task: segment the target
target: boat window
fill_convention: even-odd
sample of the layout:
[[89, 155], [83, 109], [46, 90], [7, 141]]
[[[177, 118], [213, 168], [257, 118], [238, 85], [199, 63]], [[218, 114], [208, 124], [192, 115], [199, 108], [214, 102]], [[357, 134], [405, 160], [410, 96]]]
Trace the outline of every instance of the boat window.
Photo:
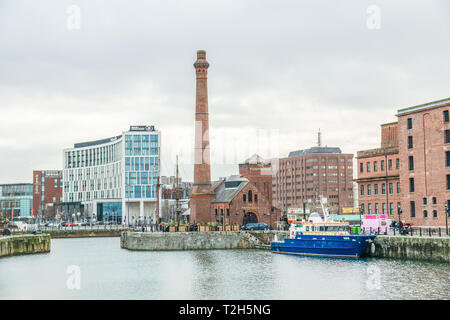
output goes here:
[[319, 231], [324, 231], [325, 226], [324, 228], [324, 226], [320, 226], [319, 229]]
[[309, 231], [309, 226], [306, 226], [306, 231]]

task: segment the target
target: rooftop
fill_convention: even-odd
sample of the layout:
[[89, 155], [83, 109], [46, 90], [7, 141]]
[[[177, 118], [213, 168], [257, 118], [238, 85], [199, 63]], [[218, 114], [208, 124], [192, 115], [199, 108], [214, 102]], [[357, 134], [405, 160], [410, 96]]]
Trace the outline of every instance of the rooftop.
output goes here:
[[216, 194], [215, 199], [211, 202], [228, 202], [232, 201], [235, 196], [247, 185], [248, 179], [240, 175], [233, 175], [225, 179], [217, 182], [213, 182], [213, 188]]
[[398, 146], [393, 146], [389, 147], [384, 147], [371, 149], [365, 150], [357, 151], [357, 157], [358, 159], [362, 158], [366, 158], [380, 156], [394, 154], [398, 154], [399, 150]]
[[308, 149], [306, 149], [295, 151], [289, 153], [288, 157], [293, 157], [311, 154], [341, 154], [342, 152], [340, 148], [338, 147], [323, 147], [315, 146], [317, 147], [312, 147]]
[[74, 148], [81, 148], [86, 147], [103, 144], [115, 141], [121, 138], [123, 136], [121, 135], [113, 137], [104, 139], [92, 141], [79, 143], [74, 144]]
[[419, 105], [409, 107], [405, 108], [399, 109], [397, 115], [400, 115], [412, 112], [419, 111], [423, 110], [424, 109], [442, 106], [450, 104], [450, 98], [445, 98], [445, 99], [434, 101]]

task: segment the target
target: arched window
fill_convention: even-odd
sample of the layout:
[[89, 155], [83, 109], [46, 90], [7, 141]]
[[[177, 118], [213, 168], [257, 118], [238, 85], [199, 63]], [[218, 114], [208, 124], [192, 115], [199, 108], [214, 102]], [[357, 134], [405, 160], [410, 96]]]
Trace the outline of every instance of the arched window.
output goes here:
[[257, 203], [258, 201], [258, 197], [256, 193], [254, 196], [254, 202]]
[[246, 194], [243, 194], [243, 202], [246, 202]]
[[250, 189], [248, 192], [248, 202], [252, 202], [253, 198], [252, 196], [252, 192]]

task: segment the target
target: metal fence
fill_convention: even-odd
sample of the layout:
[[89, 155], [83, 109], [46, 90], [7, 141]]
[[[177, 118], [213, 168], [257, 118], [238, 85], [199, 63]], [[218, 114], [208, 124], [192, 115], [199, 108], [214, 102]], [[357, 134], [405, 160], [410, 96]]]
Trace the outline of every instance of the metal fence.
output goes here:
[[0, 230], [0, 235], [3, 235], [3, 230], [8, 229], [11, 234], [12, 235], [41, 232], [44, 233], [48, 231], [61, 231], [94, 230], [99, 230], [109, 231], [120, 230], [124, 230], [129, 229], [124, 225], [88, 225], [80, 226], [82, 225], [72, 226], [44, 226], [46, 225], [38, 227], [28, 227], [27, 229], [19, 228], [6, 227], [2, 230]]
[[390, 228], [388, 232], [380, 232], [380, 228], [376, 229], [369, 228], [369, 231], [363, 232], [365, 234], [386, 235], [393, 236], [403, 236], [426, 237], [449, 237], [449, 231], [447, 227], [435, 227], [413, 226], [408, 226], [401, 228]]

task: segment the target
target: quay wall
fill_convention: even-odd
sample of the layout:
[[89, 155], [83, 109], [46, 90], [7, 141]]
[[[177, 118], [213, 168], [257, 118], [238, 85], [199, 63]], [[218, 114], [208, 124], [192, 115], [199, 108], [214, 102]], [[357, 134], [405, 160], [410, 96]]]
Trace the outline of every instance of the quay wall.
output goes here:
[[152, 251], [173, 250], [197, 250], [220, 249], [251, 249], [258, 248], [262, 245], [268, 245], [273, 239], [276, 233], [280, 234], [279, 240], [288, 232], [266, 231], [223, 231], [201, 232], [151, 232], [147, 233], [137, 232], [131, 232], [127, 231], [122, 233], [121, 238], [121, 247], [130, 250], [148, 250]]
[[[121, 247], [130, 250], [147, 250], [152, 251], [175, 250], [197, 250], [220, 249], [248, 249], [263, 248], [270, 249], [270, 243], [276, 235], [277, 240], [281, 240], [288, 236], [288, 231], [271, 231], [233, 231], [191, 232], [156, 232], [152, 233], [132, 232], [128, 231], [121, 234]], [[450, 237], [444, 237], [440, 238], [434, 237], [390, 236], [380, 235], [369, 245], [365, 255], [367, 257], [388, 258], [445, 262], [450, 262]]]
[[50, 252], [50, 247], [51, 239], [48, 234], [42, 234], [36, 235], [26, 234], [24, 235], [20, 235], [8, 236], [0, 237], [0, 257], [26, 254], [45, 253]]
[[45, 231], [53, 238], [73, 238], [96, 237], [120, 237], [122, 230], [118, 229], [110, 229], [112, 230], [104, 229], [87, 229], [85, 230], [82, 229], [78, 230], [51, 230]]
[[402, 236], [386, 236], [377, 236], [367, 250], [366, 255], [370, 257], [390, 258], [429, 261], [446, 262], [450, 262], [450, 237], [424, 237]]

